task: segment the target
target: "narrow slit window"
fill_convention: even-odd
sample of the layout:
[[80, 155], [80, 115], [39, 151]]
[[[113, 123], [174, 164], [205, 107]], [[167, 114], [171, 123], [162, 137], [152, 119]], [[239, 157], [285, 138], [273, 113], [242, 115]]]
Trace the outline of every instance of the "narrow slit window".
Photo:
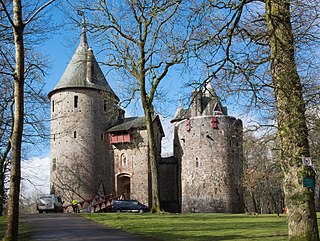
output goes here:
[[77, 138], [77, 132], [75, 130], [73, 134], [74, 138]]
[[101, 133], [101, 140], [104, 140], [104, 133]]
[[104, 101], [103, 109], [106, 113], [107, 107], [107, 101], [105, 99]]
[[74, 108], [78, 108], [78, 96], [76, 96], [78, 95], [74, 96]]
[[53, 160], [52, 171], [56, 171], [56, 158], [53, 158]]
[[54, 99], [52, 102], [52, 112], [54, 112]]

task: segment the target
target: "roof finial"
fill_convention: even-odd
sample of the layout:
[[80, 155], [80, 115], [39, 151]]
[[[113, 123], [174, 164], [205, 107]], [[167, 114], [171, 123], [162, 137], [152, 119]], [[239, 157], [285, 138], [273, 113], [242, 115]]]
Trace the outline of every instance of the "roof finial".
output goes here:
[[88, 45], [86, 33], [87, 30], [86, 27], [85, 14], [83, 10], [78, 10], [78, 15], [82, 16], [82, 30], [80, 44], [86, 45], [86, 46]]
[[182, 100], [181, 95], [179, 92], [178, 99], [178, 106], [181, 107], [182, 107]]

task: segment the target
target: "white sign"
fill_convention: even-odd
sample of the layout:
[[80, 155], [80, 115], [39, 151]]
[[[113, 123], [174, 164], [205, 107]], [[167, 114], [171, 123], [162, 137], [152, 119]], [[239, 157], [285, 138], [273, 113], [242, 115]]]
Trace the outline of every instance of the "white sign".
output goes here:
[[312, 161], [311, 157], [302, 157], [302, 164], [306, 166], [312, 166]]

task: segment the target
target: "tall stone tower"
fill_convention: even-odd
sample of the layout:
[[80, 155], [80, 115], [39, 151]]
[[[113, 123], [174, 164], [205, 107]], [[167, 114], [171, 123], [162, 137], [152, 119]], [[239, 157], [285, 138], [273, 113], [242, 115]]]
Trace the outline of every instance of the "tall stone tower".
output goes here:
[[[97, 194], [98, 190], [102, 191], [105, 187], [113, 187], [110, 184], [112, 178], [110, 172], [114, 168], [108, 159], [105, 137], [105, 133], [107, 128], [123, 117], [123, 111], [118, 108], [119, 99], [109, 86], [93, 54], [92, 50], [88, 45], [85, 30], [83, 27], [80, 43], [60, 80], [54, 88], [49, 94], [51, 105], [51, 192], [59, 194], [67, 201], [76, 198], [82, 200], [92, 198]], [[113, 190], [104, 190], [110, 192]]]
[[231, 213], [242, 212], [244, 208], [242, 194], [241, 182], [243, 162], [242, 158], [243, 154], [242, 145], [242, 121], [233, 117], [227, 116], [227, 108], [223, 107], [218, 97], [209, 82], [204, 91], [194, 91], [192, 95], [192, 107], [188, 109], [183, 109], [179, 107], [175, 117], [172, 121], [174, 125], [174, 156], [178, 160], [179, 172], [179, 194], [181, 212], [227, 212]]

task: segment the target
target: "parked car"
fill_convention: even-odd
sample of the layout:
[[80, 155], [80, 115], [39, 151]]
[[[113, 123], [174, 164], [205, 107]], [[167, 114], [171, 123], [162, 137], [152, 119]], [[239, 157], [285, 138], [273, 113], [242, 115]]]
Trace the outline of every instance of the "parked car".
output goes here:
[[136, 200], [114, 200], [112, 206], [112, 211], [115, 212], [137, 212], [141, 213], [150, 211], [149, 207], [141, 203]]
[[41, 194], [43, 195], [38, 195], [37, 200], [37, 210], [39, 213], [48, 212], [54, 212], [58, 213], [59, 212], [63, 212], [63, 203], [60, 197], [54, 194]]

